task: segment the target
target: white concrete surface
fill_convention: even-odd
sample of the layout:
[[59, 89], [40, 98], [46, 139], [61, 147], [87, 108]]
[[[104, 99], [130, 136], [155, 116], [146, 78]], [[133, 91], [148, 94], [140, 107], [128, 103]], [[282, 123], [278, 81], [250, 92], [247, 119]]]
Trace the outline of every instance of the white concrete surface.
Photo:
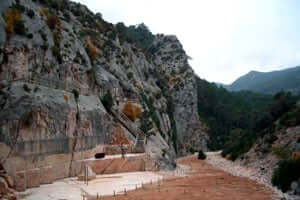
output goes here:
[[98, 194], [102, 196], [107, 195], [113, 195], [114, 191], [117, 194], [123, 193], [125, 188], [126, 191], [133, 190], [137, 187], [141, 187], [141, 184], [149, 183], [152, 181], [153, 183], [162, 180], [163, 176], [156, 173], [150, 172], [134, 172], [130, 173], [123, 173], [108, 175], [97, 175], [97, 179], [90, 181], [87, 186], [84, 182], [77, 181], [77, 177], [60, 180], [48, 185], [42, 185], [38, 188], [34, 188], [26, 190], [27, 191], [19, 194], [27, 196], [23, 199], [30, 200], [83, 200], [82, 195], [87, 194], [95, 196]]

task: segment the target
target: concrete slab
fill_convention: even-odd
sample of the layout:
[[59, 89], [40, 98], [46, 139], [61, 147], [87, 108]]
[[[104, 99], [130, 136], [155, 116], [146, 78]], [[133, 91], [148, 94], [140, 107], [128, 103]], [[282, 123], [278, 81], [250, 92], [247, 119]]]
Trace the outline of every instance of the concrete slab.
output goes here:
[[91, 181], [87, 185], [80, 181], [77, 181], [77, 177], [69, 178], [54, 182], [53, 184], [45, 185], [41, 185], [40, 188], [35, 188], [29, 189], [25, 192], [19, 193], [23, 196], [27, 196], [24, 198], [27, 200], [59, 200], [63, 199], [74, 200], [82, 200], [82, 195], [85, 194], [97, 196], [97, 193], [102, 196], [107, 195], [113, 195], [114, 193], [119, 194], [124, 192], [124, 188], [126, 191], [133, 190], [137, 187], [141, 187], [142, 182], [144, 184], [152, 182], [154, 183], [162, 179], [163, 176], [153, 172], [133, 172], [129, 173], [123, 173], [107, 175], [97, 175], [97, 178]]

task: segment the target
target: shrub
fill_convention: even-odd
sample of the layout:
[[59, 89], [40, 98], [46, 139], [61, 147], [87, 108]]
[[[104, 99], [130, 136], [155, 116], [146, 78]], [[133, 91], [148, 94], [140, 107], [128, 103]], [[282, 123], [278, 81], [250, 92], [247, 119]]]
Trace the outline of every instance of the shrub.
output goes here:
[[49, 14], [49, 10], [46, 8], [41, 8], [39, 12], [40, 14], [40, 16], [45, 16], [46, 18]]
[[24, 12], [26, 8], [22, 5], [21, 5], [19, 0], [16, 0], [16, 3], [13, 3], [10, 7], [10, 8], [15, 10], [21, 13], [25, 13]]
[[96, 46], [93, 45], [90, 40], [87, 40], [86, 42], [86, 46], [87, 52], [91, 60], [94, 61], [96, 60], [98, 53], [98, 48], [97, 50]]
[[273, 171], [272, 182], [273, 185], [278, 187], [279, 188], [284, 192], [285, 192], [290, 189], [290, 186], [292, 182], [298, 180], [300, 177], [300, 160], [284, 160], [279, 163], [279, 167]]
[[55, 47], [56, 46], [60, 46], [61, 37], [59, 33], [55, 31], [54, 33], [53, 31], [53, 37]]
[[134, 73], [130, 72], [128, 74], [127, 72], [127, 77], [129, 80], [133, 78], [133, 74]]
[[26, 14], [27, 14], [28, 17], [32, 19], [33, 17], [34, 19], [35, 14], [33, 10], [31, 9], [29, 9]]
[[31, 87], [30, 89], [29, 87], [26, 83], [25, 85], [24, 83], [23, 88], [26, 92], [30, 92], [31, 91]]
[[192, 155], [193, 153], [194, 155], [195, 151], [193, 147], [191, 147], [190, 146], [189, 151]]
[[144, 111], [143, 113], [142, 111], [141, 117], [141, 121], [140, 119], [141, 124], [140, 129], [145, 133], [146, 133], [153, 128], [153, 125], [151, 121], [150, 120], [150, 113], [146, 111]]
[[141, 113], [141, 108], [135, 105], [130, 102], [126, 102], [126, 103], [123, 108], [122, 111], [122, 113], [126, 115], [130, 120], [134, 121], [138, 118], [140, 117]]
[[284, 125], [285, 127], [296, 126], [300, 124], [300, 108], [297, 108], [283, 115], [280, 120], [280, 124]]
[[289, 159], [291, 155], [291, 151], [289, 149], [281, 147], [272, 147], [272, 153], [276, 155], [280, 158], [283, 159]]
[[62, 61], [62, 58], [60, 52], [60, 48], [57, 46], [53, 46], [52, 48], [52, 52], [53, 54], [56, 58], [59, 64], [60, 63], [61, 65]]
[[47, 36], [41, 29], [39, 32], [41, 37], [43, 40], [43, 41], [47, 41]]
[[168, 82], [170, 83], [168, 84], [174, 84], [176, 82], [176, 78], [174, 77], [170, 77]]
[[298, 152], [293, 152], [291, 156], [291, 159], [294, 160], [300, 160], [300, 153]]
[[78, 101], [79, 95], [79, 91], [75, 89], [73, 89], [72, 92], [76, 101]]
[[229, 153], [230, 157], [230, 160], [234, 161], [235, 160], [241, 155], [249, 151], [253, 144], [254, 144], [256, 137], [256, 135], [252, 133], [250, 133], [244, 130], [240, 129], [235, 129], [231, 130], [229, 139], [227, 139], [227, 141], [225, 144], [221, 154], [224, 157], [228, 155]]
[[102, 103], [107, 110], [110, 110], [113, 105], [113, 99], [111, 93], [108, 91], [103, 97], [101, 100]]
[[65, 94], [64, 93], [64, 98], [67, 103], [68, 103], [69, 99], [69, 96]]
[[25, 35], [26, 31], [26, 29], [23, 21], [22, 18], [21, 13], [14, 9], [10, 9], [5, 13], [4, 17], [5, 21], [5, 29], [8, 36], [9, 37], [15, 35], [13, 34]]
[[207, 159], [206, 158], [206, 154], [201, 150], [199, 150], [198, 155], [198, 159], [203, 160]]
[[31, 33], [27, 34], [27, 38], [30, 39], [34, 38], [33, 37], [33, 35], [34, 34]]
[[96, 72], [94, 68], [92, 68], [86, 71], [86, 72], [89, 77], [92, 81], [96, 81], [96, 75], [97, 77]]
[[71, 18], [70, 13], [69, 15], [68, 11], [66, 11], [63, 13], [64, 19], [68, 22], [70, 22]]
[[62, 62], [62, 57], [60, 51], [61, 53], [60, 44], [61, 38], [60, 34], [56, 31], [54, 31], [53, 34], [54, 46], [52, 48], [52, 52], [53, 54], [61, 65]]
[[27, 30], [24, 24], [24, 21], [22, 20], [15, 20], [14, 25], [14, 32], [19, 35], [26, 35]]
[[39, 87], [35, 87], [34, 90], [35, 94], [39, 89]]
[[162, 157], [164, 157], [165, 158], [167, 151], [166, 149], [162, 149]]
[[48, 13], [46, 22], [48, 26], [51, 30], [54, 30], [60, 22], [58, 17], [55, 15], [49, 14]]

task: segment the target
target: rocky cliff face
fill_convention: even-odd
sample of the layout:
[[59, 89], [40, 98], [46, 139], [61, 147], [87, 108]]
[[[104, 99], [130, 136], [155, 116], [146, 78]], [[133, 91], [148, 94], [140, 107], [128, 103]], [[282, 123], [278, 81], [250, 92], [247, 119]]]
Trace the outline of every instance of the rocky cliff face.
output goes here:
[[205, 125], [200, 122], [197, 112], [197, 95], [195, 75], [188, 63], [188, 58], [176, 36], [155, 35], [151, 48], [151, 55], [132, 43], [122, 40], [115, 26], [104, 21], [100, 14], [93, 14], [85, 6], [68, 1], [42, 0], [32, 0], [16, 1], [10, 0], [0, 2], [0, 78], [1, 82], [0, 103], [0, 142], [1, 160], [13, 175], [21, 170], [50, 165], [63, 164], [63, 168], [71, 168], [74, 159], [81, 159], [91, 156], [96, 152], [103, 151], [103, 147], [110, 143], [112, 131], [116, 125], [113, 118], [104, 107], [101, 100], [105, 94], [110, 93], [114, 100], [118, 99], [118, 103], [114, 104], [115, 109], [122, 111], [122, 105], [129, 100], [140, 106], [143, 112], [140, 118], [135, 121], [136, 125], [149, 135], [146, 142], [146, 151], [153, 157], [161, 163], [161, 167], [171, 167], [176, 155], [184, 155], [193, 147], [205, 149], [208, 138]]

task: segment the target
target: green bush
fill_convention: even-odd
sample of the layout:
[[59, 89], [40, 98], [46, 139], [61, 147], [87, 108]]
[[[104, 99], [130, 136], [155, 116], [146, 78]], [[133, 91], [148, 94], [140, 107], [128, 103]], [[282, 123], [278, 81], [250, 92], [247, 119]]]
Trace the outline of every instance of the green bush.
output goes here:
[[201, 150], [199, 150], [198, 155], [198, 159], [203, 160], [207, 159], [206, 158], [206, 157], [205, 153]]
[[75, 89], [73, 89], [72, 92], [74, 96], [76, 101], [78, 101], [79, 95], [79, 91]]
[[234, 161], [235, 160], [241, 155], [249, 151], [252, 146], [256, 140], [256, 137], [258, 137], [254, 134], [241, 129], [234, 129], [230, 131], [230, 136], [227, 140], [222, 151], [221, 155], [224, 157], [228, 155], [232, 155], [230, 156], [230, 160]]
[[103, 97], [101, 100], [102, 103], [107, 110], [110, 110], [113, 105], [113, 99], [111, 93], [108, 91]]
[[60, 22], [59, 18], [55, 15], [51, 15], [51, 14], [47, 16], [47, 18], [46, 22], [48, 26], [51, 30], [54, 30], [56, 27]]
[[60, 53], [60, 48], [57, 46], [53, 46], [52, 49], [53, 56], [57, 59], [58, 63], [61, 64], [62, 62], [62, 57]]
[[27, 34], [27, 38], [30, 39], [34, 38], [33, 37], [33, 35], [34, 34], [31, 33]]
[[30, 89], [29, 87], [26, 83], [25, 85], [24, 83], [23, 88], [26, 92], [30, 92], [31, 91], [31, 87]]
[[27, 30], [24, 24], [24, 21], [22, 20], [15, 20], [14, 23], [14, 32], [19, 35], [26, 35]]
[[128, 74], [127, 72], [127, 77], [130, 81], [133, 77], [133, 74], [134, 73], [130, 72]]
[[33, 10], [31, 9], [29, 9], [26, 14], [28, 14], [26, 15], [32, 19], [33, 17], [34, 19], [35, 14]]
[[300, 177], [300, 160], [284, 160], [279, 163], [279, 167], [273, 171], [272, 182], [273, 185], [278, 187], [279, 188], [284, 192], [288, 191], [292, 182], [298, 180]]
[[281, 147], [272, 147], [272, 153], [278, 156], [279, 158], [284, 159], [289, 159], [292, 153], [289, 149]]

